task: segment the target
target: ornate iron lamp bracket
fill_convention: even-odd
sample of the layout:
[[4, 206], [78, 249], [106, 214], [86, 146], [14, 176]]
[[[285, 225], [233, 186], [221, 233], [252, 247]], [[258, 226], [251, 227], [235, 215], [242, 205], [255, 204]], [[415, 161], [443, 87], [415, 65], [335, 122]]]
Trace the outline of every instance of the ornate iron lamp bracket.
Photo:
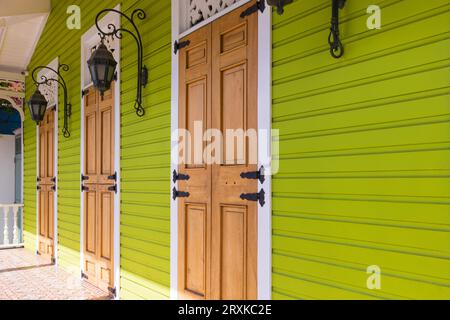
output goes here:
[[330, 53], [334, 58], [338, 59], [344, 55], [344, 48], [342, 43], [340, 39], [339, 22], [339, 10], [343, 9], [347, 0], [332, 0], [332, 12], [331, 27], [330, 34], [328, 40], [330, 47]]
[[[38, 89], [40, 85], [49, 85], [53, 82], [57, 82], [63, 89], [64, 93], [64, 125], [62, 131], [65, 138], [69, 138], [71, 134], [70, 133], [68, 125], [68, 120], [71, 115], [72, 111], [72, 105], [68, 101], [68, 92], [66, 83], [64, 79], [61, 74], [61, 71], [67, 72], [70, 69], [68, 65], [64, 64], [60, 64], [57, 70], [47, 66], [39, 66], [34, 69], [32, 73], [32, 78]], [[57, 79], [52, 78], [48, 78], [44, 75], [41, 76], [41, 81], [36, 80], [36, 76], [37, 72], [44, 69], [49, 70], [58, 75]]]
[[[143, 20], [146, 18], [146, 13], [141, 9], [134, 10], [130, 16], [125, 15], [124, 13], [114, 9], [104, 9], [97, 14], [96, 19], [96, 26], [102, 37], [112, 36], [122, 40], [123, 32], [130, 34], [136, 41], [138, 49], [138, 69], [137, 90], [137, 94], [134, 107], [138, 116], [141, 117], [145, 115], [145, 109], [143, 108], [142, 97], [142, 89], [145, 88], [148, 82], [148, 69], [143, 63], [143, 42], [135, 21], [136, 19]], [[113, 24], [108, 24], [108, 31], [102, 30], [99, 24], [100, 17], [104, 14], [109, 12], [113, 12], [118, 14], [127, 20], [132, 26], [135, 32], [129, 30], [124, 28], [118, 28]]]

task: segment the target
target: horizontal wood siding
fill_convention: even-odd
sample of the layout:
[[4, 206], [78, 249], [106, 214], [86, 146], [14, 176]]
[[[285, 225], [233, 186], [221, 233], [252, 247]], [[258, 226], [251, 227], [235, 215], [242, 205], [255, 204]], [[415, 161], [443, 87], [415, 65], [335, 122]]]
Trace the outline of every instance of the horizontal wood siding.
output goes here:
[[[450, 99], [449, 94], [450, 6], [448, 1], [394, 0], [377, 1], [367, 0], [349, 1], [341, 14], [342, 40], [345, 46], [345, 56], [338, 61], [330, 57], [327, 41], [331, 11], [331, 0], [298, 0], [289, 6], [283, 16], [274, 15], [273, 34], [273, 126], [280, 131], [280, 172], [273, 181], [273, 297], [277, 299], [417, 299], [450, 299]], [[382, 7], [382, 30], [370, 31], [366, 28], [366, 9], [373, 3]], [[366, 267], [376, 265], [381, 268], [381, 290], [368, 290]]]
[[140, 24], [144, 45], [144, 62], [149, 70], [149, 82], [144, 91], [144, 104], [147, 113], [142, 119], [136, 116], [133, 107], [136, 94], [137, 58], [136, 45], [132, 37], [123, 36], [122, 45], [122, 57], [124, 58], [122, 68], [122, 106], [121, 165], [122, 169], [121, 216], [121, 297], [125, 299], [168, 299], [170, 291], [170, 146], [171, 44], [171, 1], [141, 1], [126, 10], [130, 11], [142, 7], [146, 12], [148, 17], [145, 24]]

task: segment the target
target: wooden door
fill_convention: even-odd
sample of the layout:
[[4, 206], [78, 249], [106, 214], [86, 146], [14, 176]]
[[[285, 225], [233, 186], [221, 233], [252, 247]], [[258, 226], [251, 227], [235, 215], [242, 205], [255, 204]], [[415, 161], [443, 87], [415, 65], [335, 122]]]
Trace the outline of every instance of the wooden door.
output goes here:
[[55, 118], [55, 109], [47, 110], [43, 121], [39, 124], [39, 166], [37, 182], [38, 182], [39, 213], [38, 222], [38, 254], [50, 257], [53, 261], [54, 257], [54, 198], [56, 190], [55, 165], [55, 148], [54, 144], [55, 132], [54, 124]]
[[102, 98], [98, 92], [91, 87], [85, 97], [84, 114], [84, 171], [83, 175], [84, 207], [84, 274], [89, 282], [106, 291], [112, 291], [114, 287], [114, 268], [113, 264], [114, 254], [114, 236], [114, 203], [116, 179], [114, 168], [114, 87], [114, 85]]
[[[179, 169], [180, 173], [189, 175], [189, 180], [178, 181], [178, 191], [189, 192], [189, 197], [179, 198], [179, 281], [178, 285], [180, 298], [209, 299], [257, 299], [257, 203], [240, 199], [242, 193], [257, 193], [257, 180], [247, 180], [240, 177], [241, 172], [257, 171], [257, 165], [250, 163], [250, 153], [257, 154], [257, 136], [251, 141], [246, 137], [240, 148], [226, 146], [230, 141], [225, 139], [227, 130], [257, 130], [257, 13], [241, 19], [241, 12], [255, 3], [251, 2], [206, 26], [181, 41], [190, 41], [190, 45], [180, 51], [180, 82], [179, 127], [188, 130], [194, 136], [196, 121], [202, 120], [203, 130], [218, 129], [224, 135], [220, 160], [215, 163], [206, 163], [180, 164]], [[195, 158], [191, 151], [196, 148], [193, 136], [191, 150], [186, 152], [192, 155], [191, 160]], [[230, 148], [235, 152], [226, 152]]]

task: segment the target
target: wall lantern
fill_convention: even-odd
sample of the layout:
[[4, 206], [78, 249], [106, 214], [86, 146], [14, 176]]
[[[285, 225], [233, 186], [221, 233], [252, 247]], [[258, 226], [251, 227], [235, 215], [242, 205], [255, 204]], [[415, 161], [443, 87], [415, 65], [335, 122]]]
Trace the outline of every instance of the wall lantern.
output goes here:
[[[63, 88], [64, 92], [64, 126], [62, 131], [65, 138], [69, 138], [70, 134], [68, 126], [68, 119], [71, 115], [71, 105], [68, 101], [68, 96], [66, 83], [60, 72], [62, 70], [67, 72], [69, 70], [69, 66], [64, 64], [59, 64], [58, 70], [45, 66], [39, 66], [33, 70], [32, 74], [32, 78], [37, 87], [36, 91], [31, 97], [29, 101], [29, 107], [32, 119], [38, 124], [44, 120], [45, 113], [48, 105], [48, 101], [46, 99], [39, 90], [39, 86], [44, 85], [49, 85], [53, 82], [57, 82]], [[41, 76], [41, 81], [36, 80], [36, 73], [41, 69], [46, 69], [51, 71], [57, 75], [57, 79], [50, 78], [50, 79], [45, 76]]]
[[116, 67], [118, 63], [115, 60], [112, 53], [108, 50], [104, 43], [104, 37], [102, 37], [101, 43], [92, 55], [88, 61], [88, 65], [92, 80], [95, 88], [96, 88], [100, 91], [102, 98], [104, 95], [104, 93], [110, 89], [112, 81], [113, 81]]
[[[111, 83], [114, 79], [115, 69], [117, 64], [112, 54], [106, 47], [103, 42], [105, 37], [110, 36], [121, 39], [123, 35], [122, 33], [125, 32], [131, 35], [136, 40], [138, 48], [138, 65], [137, 88], [137, 93], [134, 107], [138, 116], [141, 117], [145, 115], [145, 110], [142, 105], [142, 89], [148, 84], [148, 69], [143, 63], [143, 45], [141, 36], [135, 22], [136, 18], [143, 20], [146, 18], [145, 12], [141, 9], [134, 10], [130, 17], [119, 11], [114, 9], [106, 9], [99, 12], [96, 17], [96, 26], [100, 33], [101, 34], [102, 42], [92, 55], [88, 62], [88, 65], [94, 85], [102, 94], [111, 87]], [[115, 25], [111, 24], [108, 25], [108, 31], [103, 31], [99, 25], [99, 20], [101, 16], [108, 12], [113, 12], [118, 14], [128, 20], [133, 27], [135, 32], [122, 28], [118, 29]]]
[[347, 0], [332, 0], [332, 10], [331, 29], [330, 34], [328, 40], [330, 47], [330, 52], [332, 56], [337, 59], [344, 55], [344, 48], [340, 39], [339, 22], [339, 10], [343, 9]]

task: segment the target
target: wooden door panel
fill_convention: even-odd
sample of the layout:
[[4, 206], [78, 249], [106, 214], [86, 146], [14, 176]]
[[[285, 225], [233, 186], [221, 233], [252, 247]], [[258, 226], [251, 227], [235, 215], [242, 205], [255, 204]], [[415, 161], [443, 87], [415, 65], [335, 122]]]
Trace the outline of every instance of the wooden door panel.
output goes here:
[[89, 183], [94, 183], [96, 178], [97, 170], [96, 152], [97, 146], [97, 115], [95, 112], [91, 112], [85, 115], [86, 120], [85, 121], [85, 135], [86, 139], [85, 146], [85, 173], [89, 178]]
[[99, 105], [99, 142], [98, 140], [99, 147], [98, 154], [99, 160], [98, 164], [99, 168], [99, 183], [111, 183], [108, 177], [114, 174], [114, 133], [114, 101], [112, 93], [113, 92], [114, 84], [102, 99], [100, 96]]
[[100, 257], [108, 261], [111, 261], [112, 255], [112, 244], [113, 228], [112, 219], [114, 210], [113, 193], [109, 191], [102, 191], [98, 193], [100, 198], [99, 205], [100, 205], [99, 212], [100, 246]]
[[85, 221], [85, 252], [95, 256], [97, 252], [97, 241], [96, 237], [97, 233], [96, 231], [97, 227], [96, 215], [97, 205], [97, 193], [94, 186], [89, 185], [89, 190], [85, 192], [85, 196], [84, 197], [85, 201], [84, 205], [85, 215], [84, 223]]
[[48, 223], [47, 232], [47, 238], [51, 240], [55, 239], [54, 238], [54, 198], [55, 194], [52, 190], [47, 193], [48, 198], [47, 203], [47, 210], [48, 214], [47, 219]]
[[100, 110], [100, 122], [101, 133], [100, 140], [101, 138], [100, 163], [100, 175], [109, 175], [113, 172], [114, 168], [114, 164], [112, 160], [111, 154], [113, 154], [113, 147], [114, 149], [113, 140], [113, 117], [111, 108], [104, 110]]
[[227, 300], [233, 299], [241, 300], [246, 298], [246, 273], [247, 261], [246, 257], [247, 221], [247, 208], [244, 206], [223, 206], [221, 209], [221, 240], [222, 246], [220, 254], [220, 277], [222, 284], [227, 284], [221, 287], [220, 298]]
[[207, 219], [206, 206], [204, 205], [187, 204], [185, 210], [185, 239], [186, 249], [185, 253], [186, 267], [186, 271], [185, 289], [203, 298], [206, 296], [206, 265], [207, 261], [206, 250], [207, 246], [206, 242], [207, 236], [207, 232], [206, 228], [207, 224]]
[[[194, 137], [192, 135], [199, 133], [203, 136], [206, 129], [207, 119], [206, 120], [207, 106], [207, 78], [202, 78], [187, 84], [186, 92], [187, 96], [186, 111], [186, 122], [185, 127], [191, 134], [191, 141], [186, 141], [185, 150], [191, 150], [188, 153], [188, 163], [186, 168], [199, 168], [204, 167], [203, 154], [202, 152], [198, 152], [197, 146]], [[204, 148], [204, 143], [201, 141], [201, 147]], [[196, 129], [197, 126], [200, 130]], [[193, 151], [197, 150], [197, 152]]]
[[41, 189], [39, 193], [39, 235], [43, 237], [47, 237], [47, 212], [46, 214], [47, 210], [48, 201], [47, 192], [42, 190], [42, 186]]

